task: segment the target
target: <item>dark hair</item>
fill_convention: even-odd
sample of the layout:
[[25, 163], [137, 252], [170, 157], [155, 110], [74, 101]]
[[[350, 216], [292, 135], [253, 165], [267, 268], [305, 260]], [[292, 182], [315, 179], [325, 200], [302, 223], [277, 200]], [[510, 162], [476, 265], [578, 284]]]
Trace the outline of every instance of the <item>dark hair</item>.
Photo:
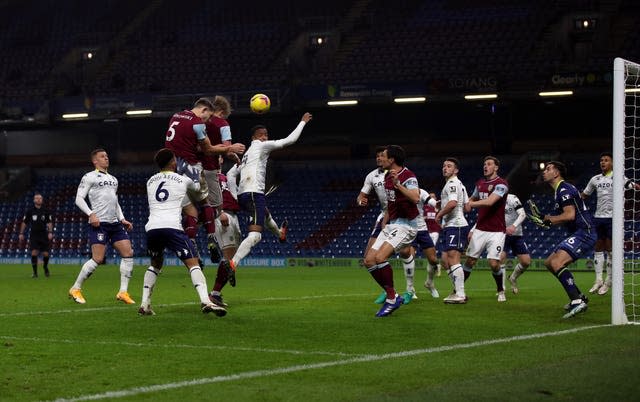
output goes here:
[[257, 131], [261, 129], [267, 129], [266, 126], [262, 125], [254, 125], [250, 130], [252, 138], [253, 136], [256, 132]]
[[193, 108], [201, 107], [205, 107], [213, 111], [214, 109], [214, 105], [211, 99], [210, 98], [202, 97], [204, 98], [199, 98], [194, 104]]
[[387, 158], [393, 158], [396, 165], [400, 166], [404, 166], [405, 160], [405, 152], [403, 148], [401, 146], [397, 145], [388, 145], [385, 149], [387, 153]]
[[545, 168], [548, 165], [553, 165], [559, 172], [562, 178], [566, 178], [567, 170], [566, 165], [563, 163], [559, 161], [550, 161], [545, 164]]
[[607, 156], [611, 158], [612, 160], [613, 158], [612, 153], [613, 152], [607, 151], [600, 153], [600, 158]]
[[99, 148], [92, 150], [90, 154], [91, 159], [93, 159], [98, 153], [102, 152], [106, 152], [106, 150], [102, 148]]
[[376, 146], [375, 151], [376, 156], [377, 154], [385, 151], [386, 150], [386, 146]]
[[454, 163], [456, 169], [459, 169], [460, 163], [458, 159], [454, 157], [447, 157], [446, 159], [445, 157], [445, 162], [450, 162]]
[[495, 164], [495, 165], [500, 166], [500, 162], [499, 159], [493, 156], [489, 155], [484, 158], [483, 162], [486, 162], [488, 160], [493, 160]]
[[169, 149], [165, 148], [162, 148], [155, 154], [154, 159], [155, 163], [157, 164], [160, 169], [164, 169], [170, 162], [174, 157], [174, 156], [173, 152]]

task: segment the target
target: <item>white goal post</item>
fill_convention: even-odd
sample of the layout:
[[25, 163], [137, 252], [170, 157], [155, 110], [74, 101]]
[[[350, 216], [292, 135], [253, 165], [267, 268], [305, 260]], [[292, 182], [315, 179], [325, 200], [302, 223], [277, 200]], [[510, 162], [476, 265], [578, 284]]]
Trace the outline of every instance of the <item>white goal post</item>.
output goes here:
[[[635, 182], [640, 182], [640, 176], [636, 164], [640, 154], [640, 65], [617, 57], [614, 61], [613, 93], [613, 188], [617, 190], [613, 192], [612, 272], [612, 301], [611, 320], [614, 325], [631, 323], [640, 324], [640, 261], [635, 260], [636, 247], [640, 246], [640, 221], [636, 221], [636, 217], [640, 217], [640, 200], [636, 201], [635, 191], [618, 190], [625, 188], [625, 176]], [[633, 258], [625, 259], [625, 240], [631, 254]]]

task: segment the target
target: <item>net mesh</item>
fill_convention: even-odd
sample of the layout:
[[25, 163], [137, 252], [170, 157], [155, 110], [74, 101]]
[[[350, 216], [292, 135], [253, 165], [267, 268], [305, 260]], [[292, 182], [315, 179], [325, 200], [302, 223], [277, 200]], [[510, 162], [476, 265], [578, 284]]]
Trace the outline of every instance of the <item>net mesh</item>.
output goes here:
[[[631, 322], [640, 322], [640, 195], [640, 191], [633, 191], [625, 190], [624, 203], [624, 247], [625, 253], [623, 299], [627, 319]], [[625, 176], [635, 183], [640, 183], [640, 71], [640, 65], [626, 61], [625, 66], [625, 83], [624, 126], [625, 145], [624, 149], [625, 165]]]

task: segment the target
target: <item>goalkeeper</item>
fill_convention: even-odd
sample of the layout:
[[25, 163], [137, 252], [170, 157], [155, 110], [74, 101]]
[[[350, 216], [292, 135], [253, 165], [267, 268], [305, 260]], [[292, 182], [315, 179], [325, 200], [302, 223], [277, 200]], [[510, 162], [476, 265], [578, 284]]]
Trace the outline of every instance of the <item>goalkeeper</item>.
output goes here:
[[566, 266], [580, 258], [592, 253], [596, 240], [596, 235], [591, 215], [585, 205], [576, 187], [564, 180], [566, 173], [566, 168], [563, 163], [556, 161], [549, 161], [545, 165], [542, 175], [544, 182], [550, 185], [554, 191], [554, 200], [557, 207], [555, 215], [541, 215], [535, 207], [530, 218], [534, 223], [545, 226], [560, 225], [564, 224], [569, 232], [569, 236], [560, 242], [544, 262], [547, 269], [555, 275], [565, 289], [570, 301], [564, 308], [568, 311], [562, 318], [569, 318], [587, 310], [587, 299], [578, 288], [572, 274]]

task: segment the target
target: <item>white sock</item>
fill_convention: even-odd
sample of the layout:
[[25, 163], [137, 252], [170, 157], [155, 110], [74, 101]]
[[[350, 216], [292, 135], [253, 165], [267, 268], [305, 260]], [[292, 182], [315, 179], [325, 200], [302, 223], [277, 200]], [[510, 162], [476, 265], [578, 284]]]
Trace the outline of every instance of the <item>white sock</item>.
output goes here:
[[432, 283], [434, 279], [438, 267], [437, 264], [431, 264], [429, 263], [427, 267], [427, 280]]
[[408, 258], [403, 258], [402, 261], [405, 275], [407, 291], [414, 289], [414, 278], [415, 264], [415, 260], [413, 256], [409, 256]]
[[596, 281], [602, 281], [603, 279], [604, 256], [604, 252], [598, 252], [597, 250], [594, 254], [594, 266], [596, 277]]
[[120, 268], [121, 278], [120, 276], [121, 281], [120, 286], [120, 292], [127, 292], [129, 283], [132, 275], [133, 267], [133, 258], [131, 257], [121, 258]]
[[193, 266], [189, 271], [193, 285], [197, 292], [200, 299], [201, 303], [205, 303], [205, 304], [210, 302], [208, 295], [207, 286], [205, 277], [202, 272], [201, 268], [198, 266]]
[[247, 236], [241, 243], [233, 257], [233, 262], [236, 267], [242, 259], [248, 255], [251, 250], [253, 246], [257, 245], [261, 239], [261, 232], [250, 232]]
[[151, 301], [151, 297], [157, 278], [161, 271], [156, 269], [152, 266], [149, 266], [146, 271], [144, 277], [143, 282], [143, 286], [141, 306], [146, 308], [150, 305]]
[[512, 279], [516, 279], [523, 273], [525, 269], [522, 267], [521, 263], [518, 263], [514, 268], [512, 273], [511, 276]]
[[466, 297], [465, 291], [464, 280], [464, 272], [461, 264], [457, 264], [452, 266], [449, 271], [449, 275], [453, 283], [456, 294], [461, 297]]
[[265, 220], [265, 225], [269, 231], [273, 233], [276, 237], [280, 237], [280, 229], [277, 224], [274, 220], [270, 214]]
[[81, 289], [83, 282], [90, 277], [95, 270], [99, 265], [93, 259], [89, 259], [89, 260], [85, 262], [81, 269], [73, 286], [73, 288]]

